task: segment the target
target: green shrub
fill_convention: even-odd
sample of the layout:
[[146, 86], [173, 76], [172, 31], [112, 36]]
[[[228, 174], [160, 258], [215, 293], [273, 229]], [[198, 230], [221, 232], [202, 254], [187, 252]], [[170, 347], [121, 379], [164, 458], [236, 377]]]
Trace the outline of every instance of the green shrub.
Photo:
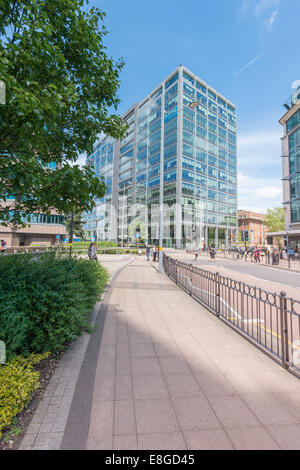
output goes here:
[[26, 358], [19, 356], [10, 361], [5, 365], [0, 366], [0, 401], [1, 405], [0, 410], [0, 438], [2, 434], [2, 430], [8, 427], [12, 422], [14, 417], [24, 409], [30, 402], [34, 392], [36, 391], [39, 386], [39, 373], [33, 369], [33, 365], [48, 357], [50, 353], [48, 351], [47, 353], [40, 355], [33, 354]]
[[99, 299], [107, 280], [107, 271], [97, 263], [81, 259], [57, 256], [49, 251], [38, 258], [33, 255], [14, 255], [2, 257], [0, 261], [0, 293], [0, 340], [5, 341], [8, 360], [19, 354], [26, 356], [32, 352], [58, 351], [68, 342], [75, 340], [87, 323], [90, 314], [95, 304]]
[[[108, 241], [98, 241], [97, 244], [98, 247], [117, 247], [118, 245], [116, 243]], [[91, 242], [74, 242], [73, 244], [73, 248], [77, 248], [75, 247], [82, 248], [88, 248]], [[66, 245], [69, 246], [68, 242]]]

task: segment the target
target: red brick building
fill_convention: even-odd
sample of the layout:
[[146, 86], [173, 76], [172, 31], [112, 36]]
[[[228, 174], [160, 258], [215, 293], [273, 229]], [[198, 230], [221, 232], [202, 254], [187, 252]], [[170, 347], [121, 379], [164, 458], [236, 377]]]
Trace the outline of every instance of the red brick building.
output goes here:
[[248, 231], [249, 240], [248, 245], [262, 246], [266, 245], [267, 228], [264, 224], [264, 215], [259, 213], [254, 212], [250, 211], [240, 210], [238, 212], [238, 229], [240, 233], [239, 240], [242, 240], [242, 231]]

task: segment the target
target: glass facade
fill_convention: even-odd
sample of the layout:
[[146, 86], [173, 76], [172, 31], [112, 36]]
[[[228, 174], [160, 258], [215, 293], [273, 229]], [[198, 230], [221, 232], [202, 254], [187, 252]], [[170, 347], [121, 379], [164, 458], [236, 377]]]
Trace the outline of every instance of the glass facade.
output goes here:
[[27, 214], [22, 218], [24, 222], [32, 224], [48, 224], [63, 225], [64, 223], [64, 216], [55, 214], [50, 215], [33, 213], [34, 214]]
[[[103, 180], [107, 188], [106, 194], [104, 198], [96, 200], [96, 205], [92, 213], [85, 214], [86, 223], [85, 225], [85, 229], [94, 234], [92, 239], [95, 239], [96, 230], [99, 234], [99, 240], [106, 240], [110, 234], [111, 226], [110, 222], [111, 212], [113, 175], [114, 157], [114, 141], [112, 138], [106, 137], [94, 148], [94, 152], [88, 157], [86, 163], [93, 166], [96, 175]], [[131, 162], [129, 157], [119, 162], [122, 169], [121, 178], [126, 179], [125, 173], [129, 171], [130, 166], [125, 167]]]
[[[291, 223], [300, 222], [300, 128], [290, 134], [288, 138], [289, 142], [289, 160], [290, 182], [290, 190], [291, 212]], [[300, 113], [296, 113], [295, 116]]]
[[[108, 203], [113, 205], [117, 213], [117, 222], [116, 239], [120, 241], [129, 241], [135, 231], [130, 228], [139, 226], [137, 238], [142, 238], [149, 242], [158, 241], [159, 205], [164, 202], [164, 243], [169, 246], [177, 244], [186, 246], [190, 240], [197, 238], [197, 243], [228, 244], [232, 243], [237, 225], [237, 182], [236, 115], [235, 106], [186, 69], [181, 66], [151, 94], [124, 117], [129, 125], [129, 134], [122, 142], [115, 142], [105, 137], [96, 147], [92, 155], [86, 160], [93, 164], [97, 175], [103, 176], [108, 187], [108, 191], [103, 201], [99, 201], [93, 213], [88, 215], [86, 228], [93, 237], [96, 229], [97, 240], [108, 239], [112, 236], [109, 230], [109, 218], [105, 219], [106, 208]], [[117, 196], [111, 200], [112, 185]], [[98, 219], [101, 211], [101, 225]], [[106, 230], [103, 236], [103, 226]]]

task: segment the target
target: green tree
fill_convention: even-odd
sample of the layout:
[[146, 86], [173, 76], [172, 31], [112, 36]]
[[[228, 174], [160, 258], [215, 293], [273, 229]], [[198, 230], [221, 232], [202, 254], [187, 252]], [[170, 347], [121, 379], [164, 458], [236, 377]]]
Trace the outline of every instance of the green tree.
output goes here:
[[[87, 8], [86, 0], [0, 0], [0, 79], [6, 84], [6, 105], [0, 105], [0, 199], [5, 200], [1, 208], [0, 219], [2, 224], [10, 224], [17, 228], [22, 222], [22, 214], [41, 211], [48, 213], [54, 208], [60, 213], [69, 213], [82, 207], [86, 212], [94, 208], [94, 197], [102, 198], [107, 186], [95, 176], [92, 167], [74, 165], [79, 154], [92, 152], [93, 146], [101, 132], [116, 138], [124, 138], [127, 129], [118, 114], [111, 114], [111, 110], [116, 110], [119, 102], [117, 93], [120, 81], [119, 74], [124, 64], [122, 60], [115, 60], [107, 56], [103, 40], [107, 33], [103, 23], [105, 13], [96, 8]], [[58, 170], [54, 171], [48, 165], [54, 161]]]
[[74, 212], [73, 215], [73, 222], [72, 219], [72, 214], [69, 214], [65, 216], [65, 223], [66, 229], [70, 240], [70, 236], [73, 228], [73, 236], [79, 237], [83, 240], [85, 237], [85, 233], [83, 227], [85, 223], [85, 221], [83, 217], [81, 212]]
[[268, 228], [270, 232], [278, 232], [284, 230], [285, 226], [285, 214], [283, 208], [279, 207], [272, 209], [268, 209], [264, 218], [264, 222], [265, 224]]

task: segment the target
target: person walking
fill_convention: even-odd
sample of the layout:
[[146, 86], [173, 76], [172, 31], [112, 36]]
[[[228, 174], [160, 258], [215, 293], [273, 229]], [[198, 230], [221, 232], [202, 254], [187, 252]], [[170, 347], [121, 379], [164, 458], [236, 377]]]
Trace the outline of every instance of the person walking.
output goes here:
[[194, 255], [195, 253], [195, 259], [197, 262], [198, 256], [198, 251], [196, 248]]
[[148, 244], [146, 248], [147, 261], [151, 260], [150, 259], [150, 247]]
[[94, 261], [98, 261], [97, 254], [97, 247], [96, 243], [90, 243], [90, 245], [88, 251], [88, 255], [89, 259]]
[[250, 248], [246, 248], [244, 254], [245, 262], [247, 262], [249, 260], [251, 263], [251, 252]]
[[253, 253], [254, 249], [253, 247], [249, 247], [247, 250], [247, 259], [249, 259], [252, 263], [253, 261]]
[[216, 254], [215, 250], [213, 246], [210, 246], [208, 252], [209, 250], [210, 260], [211, 261], [215, 261], [215, 254]]
[[257, 262], [260, 263], [261, 261], [260, 256], [261, 252], [260, 254], [260, 250], [257, 246], [255, 249], [254, 247], [254, 262], [257, 263]]
[[153, 247], [152, 253], [153, 251], [153, 261], [156, 262], [157, 250], [155, 244]]

